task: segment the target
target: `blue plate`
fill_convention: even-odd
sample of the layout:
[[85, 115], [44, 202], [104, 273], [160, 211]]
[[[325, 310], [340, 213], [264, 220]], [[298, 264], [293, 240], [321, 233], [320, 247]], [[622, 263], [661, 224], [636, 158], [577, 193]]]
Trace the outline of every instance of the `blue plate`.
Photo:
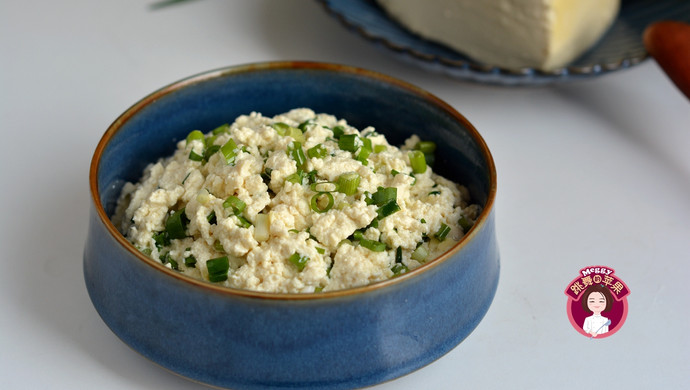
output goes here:
[[586, 79], [628, 68], [640, 63], [649, 57], [643, 45], [642, 34], [646, 26], [655, 21], [662, 20], [673, 20], [690, 22], [690, 1], [674, 0], [623, 0], [619, 16], [615, 23], [596, 45], [566, 67], [551, 71], [542, 71], [530, 68], [514, 70], [481, 64], [451, 49], [424, 39], [410, 32], [392, 19], [372, 0], [319, 0], [331, 14], [351, 30], [356, 32], [368, 40], [391, 51], [400, 58], [429, 70], [447, 74], [457, 78], [489, 83], [510, 85], [521, 84], [541, 84]]

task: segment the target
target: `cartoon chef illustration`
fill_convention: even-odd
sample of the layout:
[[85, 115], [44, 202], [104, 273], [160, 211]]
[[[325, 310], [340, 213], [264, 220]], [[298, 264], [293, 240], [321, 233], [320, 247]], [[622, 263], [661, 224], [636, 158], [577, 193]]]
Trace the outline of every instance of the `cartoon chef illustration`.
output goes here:
[[581, 301], [582, 307], [586, 313], [592, 314], [584, 319], [584, 323], [582, 327], [584, 331], [594, 337], [609, 332], [610, 319], [601, 315], [602, 312], [607, 312], [611, 310], [612, 304], [614, 299], [608, 288], [602, 284], [595, 284], [588, 287], [583, 294]]

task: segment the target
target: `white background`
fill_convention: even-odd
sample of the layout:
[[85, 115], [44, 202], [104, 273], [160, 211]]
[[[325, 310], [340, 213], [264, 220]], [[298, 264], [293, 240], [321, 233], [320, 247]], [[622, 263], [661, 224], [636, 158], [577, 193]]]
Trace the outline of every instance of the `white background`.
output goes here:
[[[168, 83], [209, 69], [258, 61], [296, 59], [343, 63], [382, 72], [418, 85], [451, 104], [479, 129], [492, 151], [498, 171], [497, 225], [503, 271], [494, 303], [477, 329], [457, 348], [425, 368], [375, 389], [576, 388], [603, 387], [617, 389], [684, 388], [690, 379], [689, 301], [690, 289], [690, 101], [680, 94], [652, 60], [628, 70], [587, 81], [544, 87], [505, 88], [459, 81], [412, 66], [345, 29], [314, 0], [200, 0], [152, 11], [152, 0], [24, 0], [0, 2], [0, 125], [2, 130], [0, 216], [0, 389], [198, 389], [204, 387], [168, 373], [131, 351], [105, 326], [88, 299], [82, 275], [82, 253], [86, 235], [89, 204], [88, 169], [93, 150], [108, 125], [135, 101]], [[566, 287], [582, 267], [595, 264], [610, 265], [630, 288], [628, 320], [617, 334], [592, 342], [574, 330], [566, 317]]]

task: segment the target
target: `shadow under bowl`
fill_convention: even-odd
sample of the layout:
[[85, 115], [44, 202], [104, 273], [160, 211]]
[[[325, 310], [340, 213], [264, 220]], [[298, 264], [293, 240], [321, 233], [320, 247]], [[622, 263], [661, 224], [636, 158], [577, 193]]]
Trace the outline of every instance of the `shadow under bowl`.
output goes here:
[[[213, 386], [237, 389], [283, 388], [334, 389], [365, 387], [393, 379], [431, 363], [458, 345], [479, 324], [494, 298], [499, 276], [499, 254], [495, 234], [493, 205], [496, 191], [496, 172], [490, 152], [476, 129], [452, 107], [425, 91], [397, 79], [362, 69], [333, 64], [298, 62], [271, 62], [231, 67], [203, 73], [166, 86], [131, 106], [109, 127], [95, 150], [90, 171], [91, 206], [88, 235], [84, 253], [84, 275], [90, 298], [105, 323], [128, 346], [160, 366], [186, 378]], [[441, 257], [397, 278], [347, 290], [313, 294], [273, 294], [226, 288], [182, 275], [141, 254], [116, 229], [110, 220], [124, 182], [137, 182], [145, 166], [172, 153], [177, 142], [193, 129], [208, 131], [243, 114], [254, 111], [271, 116], [299, 107], [306, 107], [344, 119], [357, 128], [373, 126], [394, 144], [400, 144], [413, 133], [438, 144], [435, 171], [468, 187], [474, 202], [483, 205], [483, 213], [465, 237]]]

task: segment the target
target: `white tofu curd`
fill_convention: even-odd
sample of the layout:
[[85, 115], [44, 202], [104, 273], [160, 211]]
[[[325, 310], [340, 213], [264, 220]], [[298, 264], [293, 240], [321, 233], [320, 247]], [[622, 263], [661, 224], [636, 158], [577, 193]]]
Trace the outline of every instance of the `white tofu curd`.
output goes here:
[[467, 189], [434, 173], [431, 165], [435, 144], [411, 136], [401, 148], [390, 145], [372, 126], [360, 131], [341, 119], [300, 107], [271, 118], [256, 112], [238, 117], [233, 124], [223, 125], [206, 134], [196, 130], [178, 144], [174, 155], [147, 166], [139, 183], [127, 183], [123, 188], [113, 220], [125, 237], [146, 255], [174, 270], [226, 287], [278, 293], [308, 293], [352, 288], [395, 277], [434, 259], [457, 243], [478, 218], [482, 207], [471, 203]]
[[376, 0], [387, 13], [411, 31], [427, 39], [441, 43], [485, 64], [515, 69], [531, 67], [547, 71], [565, 66], [595, 44], [611, 26], [619, 12], [621, 0], [424, 0]]

